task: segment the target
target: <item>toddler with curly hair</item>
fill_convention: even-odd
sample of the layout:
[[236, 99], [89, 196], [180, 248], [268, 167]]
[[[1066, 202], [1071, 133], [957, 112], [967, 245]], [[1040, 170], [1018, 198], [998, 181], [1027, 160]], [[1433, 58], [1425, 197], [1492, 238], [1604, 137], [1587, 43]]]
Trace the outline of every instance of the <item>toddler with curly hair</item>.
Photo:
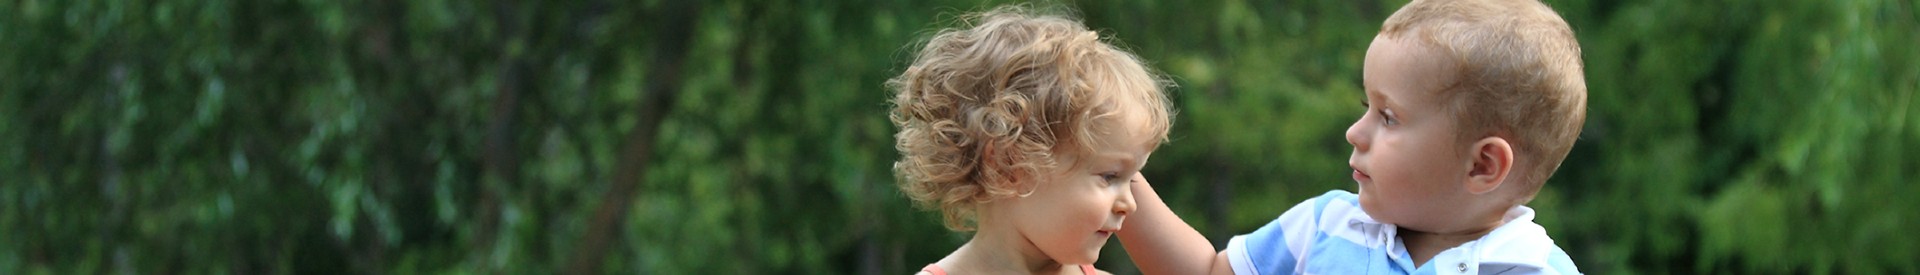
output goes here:
[[1129, 186], [1154, 149], [1166, 140], [1172, 116], [1163, 88], [1167, 82], [1144, 66], [1138, 57], [1103, 41], [1100, 36], [1072, 18], [1037, 13], [1020, 6], [1009, 6], [961, 17], [962, 28], [941, 30], [922, 47], [910, 67], [887, 83], [894, 94], [890, 120], [899, 128], [895, 145], [903, 157], [893, 165], [902, 191], [923, 208], [940, 210], [949, 229], [975, 232], [972, 239], [944, 258], [925, 267], [920, 274], [1104, 274], [1091, 266], [1108, 240], [1135, 206]]

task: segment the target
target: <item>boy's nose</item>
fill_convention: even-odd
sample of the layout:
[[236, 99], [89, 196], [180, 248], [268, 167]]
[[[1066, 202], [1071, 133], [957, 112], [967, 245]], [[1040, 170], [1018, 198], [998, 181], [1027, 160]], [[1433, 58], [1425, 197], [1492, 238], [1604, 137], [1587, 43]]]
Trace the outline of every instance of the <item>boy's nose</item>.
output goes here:
[[1364, 117], [1350, 125], [1345, 134], [1346, 139], [1350, 144], [1354, 146], [1355, 151], [1366, 151], [1368, 146], [1368, 140], [1365, 124], [1365, 119]]

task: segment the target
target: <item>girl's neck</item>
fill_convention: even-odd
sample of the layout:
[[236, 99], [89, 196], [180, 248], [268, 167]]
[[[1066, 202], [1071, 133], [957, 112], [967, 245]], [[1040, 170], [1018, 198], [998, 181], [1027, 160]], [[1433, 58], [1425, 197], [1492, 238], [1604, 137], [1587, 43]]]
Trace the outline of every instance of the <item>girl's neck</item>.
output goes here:
[[1010, 228], [994, 228], [983, 224], [970, 241], [942, 260], [940, 264], [956, 274], [1060, 274], [1063, 266], [1047, 256], [1028, 240]]

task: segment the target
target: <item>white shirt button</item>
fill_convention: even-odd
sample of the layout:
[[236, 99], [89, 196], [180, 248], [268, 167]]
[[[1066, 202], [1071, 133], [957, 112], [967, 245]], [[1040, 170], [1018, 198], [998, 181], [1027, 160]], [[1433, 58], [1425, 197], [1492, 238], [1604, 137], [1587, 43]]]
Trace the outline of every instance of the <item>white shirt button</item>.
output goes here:
[[1456, 266], [1458, 266], [1458, 270], [1461, 272], [1466, 272], [1468, 269], [1466, 264], [1464, 263], [1460, 263]]

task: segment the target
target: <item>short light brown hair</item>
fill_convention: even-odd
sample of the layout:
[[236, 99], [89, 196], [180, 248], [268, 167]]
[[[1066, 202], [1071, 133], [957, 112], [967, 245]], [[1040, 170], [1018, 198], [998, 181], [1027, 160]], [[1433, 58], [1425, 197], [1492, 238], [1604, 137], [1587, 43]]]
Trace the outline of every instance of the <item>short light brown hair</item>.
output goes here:
[[1549, 7], [1535, 0], [1414, 0], [1387, 18], [1380, 32], [1381, 36], [1396, 37], [1412, 34], [1422, 43], [1450, 55], [1460, 73], [1454, 84], [1439, 94], [1452, 102], [1448, 106], [1461, 124], [1460, 140], [1470, 140], [1490, 136], [1502, 136], [1515, 146], [1516, 156], [1526, 167], [1514, 167], [1518, 182], [1526, 192], [1516, 203], [1529, 201], [1569, 153], [1582, 129], [1586, 113], [1586, 89], [1579, 45], [1569, 25]]
[[1097, 34], [1069, 17], [1041, 14], [1017, 5], [961, 16], [959, 28], [941, 30], [922, 47], [910, 67], [886, 83], [894, 93], [889, 119], [897, 126], [896, 147], [903, 156], [893, 165], [901, 190], [921, 207], [939, 209], [948, 228], [963, 231], [972, 230], [973, 209], [980, 203], [1030, 193], [1041, 173], [1057, 167], [1056, 154], [1083, 154], [1115, 130], [1107, 118], [1122, 110], [1119, 104], [1142, 106], [1150, 113], [1146, 131], [1164, 142], [1172, 117], [1163, 89], [1167, 81], [1147, 69], [1135, 55], [1103, 42]]

